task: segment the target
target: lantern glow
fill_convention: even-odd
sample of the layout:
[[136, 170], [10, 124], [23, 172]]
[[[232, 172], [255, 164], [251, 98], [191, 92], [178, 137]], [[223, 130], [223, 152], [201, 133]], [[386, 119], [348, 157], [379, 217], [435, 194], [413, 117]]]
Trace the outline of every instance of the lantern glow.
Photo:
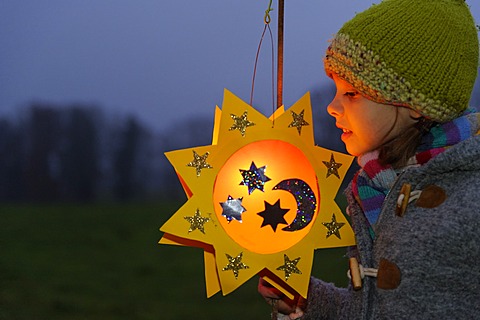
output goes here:
[[[289, 248], [300, 241], [310, 231], [311, 223], [305, 228], [294, 232], [278, 230], [274, 231], [270, 228], [260, 227], [264, 219], [257, 214], [265, 210], [265, 202], [273, 204], [280, 200], [281, 207], [290, 208], [284, 218], [289, 222], [293, 221], [297, 214], [297, 204], [293, 195], [287, 191], [273, 189], [277, 184], [288, 178], [294, 178], [303, 181], [314, 188], [315, 199], [319, 199], [318, 185], [316, 181], [316, 174], [309, 161], [298, 148], [286, 142], [279, 140], [264, 140], [251, 143], [241, 148], [230, 157], [219, 171], [214, 187], [213, 198], [217, 218], [227, 234], [243, 247], [253, 252], [264, 254], [280, 252]], [[266, 174], [271, 180], [265, 183], [264, 191], [255, 190], [250, 194], [245, 186], [241, 185], [242, 178], [238, 168], [249, 168], [252, 161], [260, 166], [266, 166]], [[242, 223], [221, 218], [222, 209], [220, 205], [229, 195], [243, 199], [242, 204], [248, 210], [242, 214]], [[314, 214], [318, 211], [316, 207]], [[284, 223], [283, 227], [289, 225]]]

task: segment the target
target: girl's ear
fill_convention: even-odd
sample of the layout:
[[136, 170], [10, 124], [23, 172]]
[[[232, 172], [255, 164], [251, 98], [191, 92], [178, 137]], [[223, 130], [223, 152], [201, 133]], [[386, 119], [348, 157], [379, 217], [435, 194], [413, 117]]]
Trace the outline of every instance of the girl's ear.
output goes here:
[[410, 117], [413, 119], [419, 119], [423, 116], [421, 114], [416, 111], [412, 109], [409, 109]]

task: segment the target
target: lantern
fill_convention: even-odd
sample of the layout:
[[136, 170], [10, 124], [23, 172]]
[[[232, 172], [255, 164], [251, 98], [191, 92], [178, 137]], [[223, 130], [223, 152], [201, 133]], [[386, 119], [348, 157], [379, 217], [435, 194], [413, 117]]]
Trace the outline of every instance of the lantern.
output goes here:
[[220, 290], [226, 295], [258, 273], [291, 298], [297, 294], [306, 297], [315, 249], [349, 246], [354, 244], [354, 235], [349, 223], [335, 203], [334, 199], [353, 158], [347, 155], [315, 146], [314, 141], [310, 97], [308, 93], [286, 111], [281, 107], [268, 119], [226, 89], [222, 109], [216, 108], [214, 132], [211, 145], [168, 152], [166, 156], [174, 167], [189, 199], [160, 229], [165, 234], [159, 243], [197, 246], [204, 249], [207, 296], [211, 296]]

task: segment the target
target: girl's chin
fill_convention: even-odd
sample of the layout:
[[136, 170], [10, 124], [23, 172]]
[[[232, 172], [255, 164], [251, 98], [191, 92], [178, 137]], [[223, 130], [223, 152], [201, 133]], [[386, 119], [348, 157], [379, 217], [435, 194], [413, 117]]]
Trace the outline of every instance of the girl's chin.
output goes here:
[[350, 143], [345, 143], [346, 151], [351, 155], [357, 157], [364, 153], [357, 146]]
[[358, 156], [358, 149], [357, 145], [353, 142], [351, 138], [352, 134], [351, 132], [347, 133], [343, 133], [341, 136], [341, 139], [345, 146], [348, 153], [353, 156]]

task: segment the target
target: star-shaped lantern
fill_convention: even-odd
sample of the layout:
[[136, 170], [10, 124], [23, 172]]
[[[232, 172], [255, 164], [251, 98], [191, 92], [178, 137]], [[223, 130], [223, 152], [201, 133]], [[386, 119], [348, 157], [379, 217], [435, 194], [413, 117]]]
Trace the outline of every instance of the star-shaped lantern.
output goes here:
[[[312, 126], [306, 124], [313, 123], [309, 93], [303, 97], [286, 111], [281, 107], [269, 119], [231, 93], [226, 89], [222, 109], [216, 108], [212, 145], [168, 152], [166, 156], [173, 165], [189, 199], [160, 229], [164, 234], [159, 243], [197, 246], [204, 250], [207, 297], [221, 290], [223, 294], [228, 294], [257, 274], [291, 298], [297, 295], [306, 296], [309, 282], [315, 249], [349, 246], [354, 244], [353, 231], [334, 200], [344, 176], [353, 159], [347, 155], [322, 148], [315, 145]], [[337, 235], [342, 223], [341, 236], [322, 238], [326, 226], [333, 235]], [[330, 221], [333, 212], [335, 220], [326, 225], [324, 221]], [[333, 174], [339, 179], [328, 179]], [[208, 213], [208, 219], [200, 213]]]

